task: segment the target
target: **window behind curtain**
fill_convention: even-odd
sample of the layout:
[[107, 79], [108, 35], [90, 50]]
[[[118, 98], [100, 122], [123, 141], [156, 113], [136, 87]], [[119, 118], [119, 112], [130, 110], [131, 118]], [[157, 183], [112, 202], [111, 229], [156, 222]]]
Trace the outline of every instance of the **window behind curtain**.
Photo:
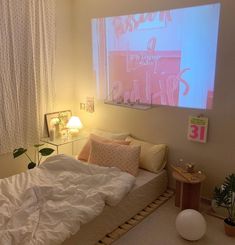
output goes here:
[[53, 81], [53, 75], [55, 55], [55, 0], [16, 0], [12, 1], [6, 0], [0, 0], [0, 14], [1, 18], [0, 25], [0, 104], [0, 153], [4, 153], [12, 151], [16, 147], [33, 145], [38, 142], [43, 130], [43, 124], [44, 114], [51, 111], [53, 108], [54, 86]]

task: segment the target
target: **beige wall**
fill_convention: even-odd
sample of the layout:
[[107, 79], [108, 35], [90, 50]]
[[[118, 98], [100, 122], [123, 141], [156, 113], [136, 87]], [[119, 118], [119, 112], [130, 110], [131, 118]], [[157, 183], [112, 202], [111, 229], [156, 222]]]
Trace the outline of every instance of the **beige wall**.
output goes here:
[[[74, 65], [73, 57], [72, 36], [72, 0], [57, 0], [56, 19], [57, 36], [56, 41], [56, 58], [55, 81], [55, 88], [56, 92], [55, 105], [54, 111], [65, 110], [69, 109], [73, 110], [74, 99], [75, 93], [74, 86], [74, 82], [73, 63]], [[5, 154], [0, 156], [0, 178], [7, 177], [11, 175], [16, 174], [27, 169], [28, 160], [24, 155], [14, 160], [11, 152], [10, 154]], [[63, 147], [62, 151], [70, 153], [71, 149]], [[31, 154], [33, 157], [33, 152]]]
[[[86, 96], [91, 96], [95, 95], [95, 84], [92, 78], [91, 19], [97, 17], [105, 16], [120, 15], [145, 11], [152, 11], [190, 6], [200, 4], [212, 3], [217, 1], [195, 0], [144, 0], [127, 1], [125, 0], [101, 0], [97, 1], [89, 0], [74, 0], [74, 19], [73, 21], [76, 62], [76, 102], [75, 111], [80, 115], [85, 125], [89, 127], [96, 127], [109, 130], [122, 131], [122, 130], [131, 132], [136, 137], [156, 143], [165, 143], [169, 145], [170, 150], [169, 159], [169, 163], [176, 163], [179, 158], [183, 158], [185, 161], [195, 163], [198, 169], [202, 169], [206, 173], [207, 177], [203, 187], [203, 196], [210, 197], [214, 186], [222, 181], [225, 175], [235, 171], [235, 132], [234, 128], [235, 122], [235, 98], [234, 94], [235, 88], [235, 80], [234, 76], [235, 66], [235, 38], [234, 23], [233, 19], [235, 10], [235, 1], [231, 0], [225, 0], [219, 1], [222, 3], [218, 51], [218, 55], [215, 88], [215, 97], [213, 109], [208, 111], [187, 109], [173, 108], [161, 106], [145, 111], [105, 105], [102, 102], [96, 101], [95, 113], [90, 114], [83, 111], [79, 111], [78, 104], [85, 101]], [[194, 143], [187, 140], [187, 121], [189, 115], [198, 115], [202, 113], [205, 116], [209, 118], [209, 128], [208, 143], [204, 144]]]

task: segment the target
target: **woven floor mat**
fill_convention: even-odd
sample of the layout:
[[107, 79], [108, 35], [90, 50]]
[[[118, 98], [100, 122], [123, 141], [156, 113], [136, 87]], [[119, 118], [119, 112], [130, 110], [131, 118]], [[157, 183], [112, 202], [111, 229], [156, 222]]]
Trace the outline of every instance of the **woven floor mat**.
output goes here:
[[116, 229], [107, 235], [97, 243], [95, 244], [98, 245], [109, 245], [111, 244], [118, 239], [127, 232], [134, 227], [139, 223], [145, 218], [158, 208], [168, 200], [174, 195], [174, 191], [168, 189], [160, 196], [141, 211]]

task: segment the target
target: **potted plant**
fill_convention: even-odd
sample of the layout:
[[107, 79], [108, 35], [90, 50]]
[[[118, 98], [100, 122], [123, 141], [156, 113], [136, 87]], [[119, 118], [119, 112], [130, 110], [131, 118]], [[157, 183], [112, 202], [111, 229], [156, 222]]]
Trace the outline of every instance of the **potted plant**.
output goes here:
[[226, 178], [224, 182], [221, 186], [222, 187], [215, 187], [214, 192], [214, 199], [216, 203], [217, 206], [222, 207], [226, 209], [228, 214], [228, 217], [224, 219], [224, 221], [225, 233], [230, 236], [235, 236], [235, 174], [232, 174], [227, 177]]
[[39, 148], [45, 144], [36, 144], [35, 146], [34, 144], [35, 150], [36, 152], [34, 162], [27, 153], [27, 149], [23, 148], [18, 148], [13, 151], [13, 157], [16, 158], [23, 154], [28, 158], [30, 162], [28, 164], [28, 169], [31, 169], [35, 167], [40, 165], [41, 161], [43, 156], [47, 156], [54, 152], [54, 149], [50, 148], [41, 148], [41, 149]]

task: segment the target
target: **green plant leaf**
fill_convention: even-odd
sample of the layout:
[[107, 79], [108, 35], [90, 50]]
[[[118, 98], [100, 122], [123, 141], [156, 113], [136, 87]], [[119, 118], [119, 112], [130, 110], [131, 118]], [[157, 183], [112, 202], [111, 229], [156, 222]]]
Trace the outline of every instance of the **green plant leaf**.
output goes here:
[[54, 152], [54, 149], [50, 148], [44, 148], [38, 151], [40, 152], [42, 156], [47, 156]]
[[28, 150], [24, 148], [17, 148], [19, 149], [15, 149], [13, 152], [13, 157], [15, 158], [23, 154]]
[[216, 204], [219, 206], [225, 205], [223, 206], [229, 206], [230, 204], [230, 202], [227, 191], [228, 190], [219, 188], [216, 187], [214, 191], [214, 199], [216, 200]]
[[224, 183], [225, 187], [229, 190], [227, 191], [235, 192], [235, 174], [232, 174], [227, 177], [226, 178]]
[[31, 161], [28, 165], [28, 169], [34, 169], [32, 168], [36, 167], [36, 163], [32, 162]]
[[45, 144], [35, 144], [34, 147], [37, 148], [43, 146]]
[[227, 177], [226, 177], [224, 182], [222, 186], [220, 188], [216, 187], [215, 187], [213, 195], [214, 200], [215, 200], [217, 205], [221, 207], [226, 208], [228, 212], [228, 219], [232, 221], [233, 223], [235, 220], [235, 174], [232, 174]]

